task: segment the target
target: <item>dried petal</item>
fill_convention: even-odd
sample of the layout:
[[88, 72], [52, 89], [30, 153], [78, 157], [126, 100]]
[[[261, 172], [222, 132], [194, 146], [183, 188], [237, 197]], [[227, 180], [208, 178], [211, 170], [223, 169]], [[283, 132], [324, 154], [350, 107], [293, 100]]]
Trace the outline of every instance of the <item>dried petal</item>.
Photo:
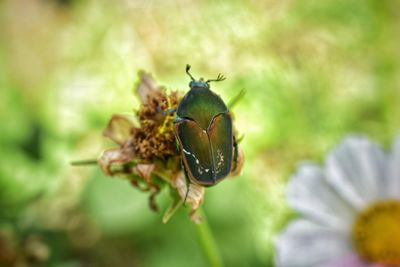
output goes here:
[[152, 183], [151, 176], [152, 173], [155, 167], [155, 165], [153, 164], [145, 164], [139, 163], [133, 167], [133, 173], [134, 173], [144, 179], [145, 182], [149, 184]]
[[126, 163], [132, 160], [134, 156], [134, 153], [132, 147], [128, 145], [125, 145], [120, 148], [109, 149], [104, 151], [99, 157], [97, 161], [100, 167], [105, 174], [111, 176], [115, 175], [116, 173], [111, 170], [112, 163], [113, 164], [117, 163], [121, 164]]
[[201, 220], [200, 215], [199, 217], [196, 213], [197, 209], [199, 208], [203, 200], [204, 196], [204, 187], [201, 186], [196, 184], [189, 183], [189, 191], [187, 185], [187, 180], [183, 172], [179, 172], [179, 174], [172, 181], [172, 186], [174, 186], [177, 190], [182, 200], [183, 200], [187, 203], [190, 204], [192, 209], [190, 215], [191, 219], [198, 224]]
[[158, 210], [158, 206], [155, 200], [155, 197], [159, 194], [160, 190], [160, 188], [156, 185], [153, 184], [150, 190], [151, 192], [149, 199], [149, 206], [152, 210], [157, 212]]
[[109, 138], [119, 145], [123, 145], [131, 139], [131, 133], [134, 126], [133, 122], [126, 116], [122, 115], [113, 115], [107, 127], [103, 132], [103, 135]]
[[196, 211], [198, 210], [193, 210], [193, 208], [189, 215], [190, 218], [194, 223], [199, 224], [202, 222], [202, 218], [201, 215], [199, 215]]
[[158, 211], [158, 207], [155, 201], [155, 197], [157, 196], [160, 191], [160, 187], [153, 181], [151, 176], [153, 171], [155, 168], [155, 164], [150, 164], [138, 163], [132, 168], [132, 172], [143, 179], [147, 186], [147, 188], [141, 188], [137, 182], [132, 184], [137, 186], [139, 188], [144, 191], [148, 191], [148, 189], [151, 193], [149, 199], [149, 205], [152, 210], [157, 211]]
[[151, 74], [141, 70], [139, 73], [140, 80], [137, 86], [137, 87], [136, 91], [142, 103], [147, 103], [149, 96], [160, 90], [160, 88], [156, 83], [153, 78]]

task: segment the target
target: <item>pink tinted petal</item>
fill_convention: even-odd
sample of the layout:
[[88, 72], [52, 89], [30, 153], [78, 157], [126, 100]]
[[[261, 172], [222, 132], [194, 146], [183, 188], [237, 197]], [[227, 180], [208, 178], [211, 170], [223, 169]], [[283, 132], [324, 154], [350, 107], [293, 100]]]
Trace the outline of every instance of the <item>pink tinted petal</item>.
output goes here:
[[355, 212], [334, 190], [327, 182], [325, 177], [320, 167], [309, 163], [305, 163], [299, 167], [295, 174], [292, 176], [287, 189], [287, 196], [290, 206], [310, 219], [314, 221], [318, 222], [322, 225], [329, 226], [335, 229], [346, 231], [350, 228]]
[[328, 181], [344, 199], [356, 209], [364, 209], [368, 204], [381, 197], [382, 188], [382, 180], [386, 177], [387, 167], [387, 157], [379, 146], [365, 138], [352, 136], [347, 138], [340, 144], [327, 156], [326, 165], [326, 176]]
[[372, 264], [367, 262], [363, 260], [356, 254], [348, 254], [348, 255], [330, 262], [328, 262], [323, 266], [326, 267], [385, 267], [385, 266], [378, 264]]

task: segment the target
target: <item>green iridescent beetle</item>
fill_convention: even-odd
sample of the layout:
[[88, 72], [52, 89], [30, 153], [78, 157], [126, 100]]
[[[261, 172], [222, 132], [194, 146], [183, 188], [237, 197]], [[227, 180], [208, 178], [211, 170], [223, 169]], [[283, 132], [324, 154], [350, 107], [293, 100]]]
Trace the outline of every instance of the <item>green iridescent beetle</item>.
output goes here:
[[237, 157], [238, 151], [233, 131], [232, 118], [227, 106], [222, 99], [218, 95], [211, 91], [209, 83], [213, 81], [221, 81], [226, 78], [219, 74], [217, 79], [204, 81], [203, 79], [195, 80], [189, 71], [191, 65], [186, 65], [186, 72], [192, 80], [189, 84], [190, 89], [178, 105], [174, 122], [174, 128], [181, 152], [183, 165], [186, 175], [192, 183], [204, 186], [213, 186], [229, 175]]

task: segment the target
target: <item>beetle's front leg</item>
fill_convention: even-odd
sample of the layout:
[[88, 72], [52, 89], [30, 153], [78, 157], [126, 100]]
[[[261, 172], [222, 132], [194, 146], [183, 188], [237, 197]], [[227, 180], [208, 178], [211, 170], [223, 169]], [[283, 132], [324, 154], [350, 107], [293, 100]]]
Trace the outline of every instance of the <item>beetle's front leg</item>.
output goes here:
[[186, 182], [187, 189], [186, 190], [185, 196], [183, 204], [185, 206], [187, 198], [189, 194], [190, 189], [190, 185], [191, 183], [189, 178], [188, 177], [187, 171], [182, 161], [182, 167], [184, 171], [184, 174]]
[[234, 150], [233, 165], [231, 172], [235, 172], [236, 168], [237, 168], [238, 158], [239, 151], [238, 146], [236, 139], [236, 138], [233, 134], [233, 146]]
[[233, 136], [233, 146], [234, 152], [233, 150], [234, 155], [232, 161], [232, 167], [230, 172], [230, 176], [233, 177], [239, 175], [243, 166], [244, 162], [244, 157], [243, 152], [238, 145], [239, 141], [238, 139], [237, 141], [235, 136]]
[[165, 111], [160, 108], [160, 106], [157, 106], [157, 112], [165, 116], [170, 114], [176, 112], [176, 108], [173, 108], [165, 110]]

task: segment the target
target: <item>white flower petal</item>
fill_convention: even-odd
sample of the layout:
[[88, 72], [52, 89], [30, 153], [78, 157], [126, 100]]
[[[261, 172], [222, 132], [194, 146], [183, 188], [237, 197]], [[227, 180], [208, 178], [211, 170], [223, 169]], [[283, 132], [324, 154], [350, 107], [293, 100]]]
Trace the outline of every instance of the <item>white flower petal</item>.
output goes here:
[[400, 199], [400, 137], [398, 137], [394, 143], [389, 163], [389, 171], [387, 176], [388, 180], [387, 185], [387, 193], [389, 197]]
[[313, 164], [308, 163], [300, 166], [297, 171], [291, 179], [288, 185], [287, 194], [288, 201], [292, 208], [303, 214], [309, 218], [324, 225], [332, 227], [336, 229], [340, 229], [344, 230], [348, 229], [354, 217], [355, 211], [347, 204], [339, 196], [330, 186], [327, 182], [320, 168]]
[[310, 221], [301, 219], [293, 222], [287, 228], [275, 241], [276, 253], [275, 257], [276, 267], [325, 267], [327, 262], [331, 262], [336, 259], [341, 257], [351, 251], [351, 245], [347, 235], [327, 227], [322, 226]]
[[348, 137], [328, 155], [326, 162], [326, 173], [328, 182], [332, 185], [341, 196], [357, 209], [362, 209], [367, 206], [370, 202], [382, 197], [382, 181], [386, 178], [387, 161], [387, 157], [379, 146], [365, 138], [359, 137]]

